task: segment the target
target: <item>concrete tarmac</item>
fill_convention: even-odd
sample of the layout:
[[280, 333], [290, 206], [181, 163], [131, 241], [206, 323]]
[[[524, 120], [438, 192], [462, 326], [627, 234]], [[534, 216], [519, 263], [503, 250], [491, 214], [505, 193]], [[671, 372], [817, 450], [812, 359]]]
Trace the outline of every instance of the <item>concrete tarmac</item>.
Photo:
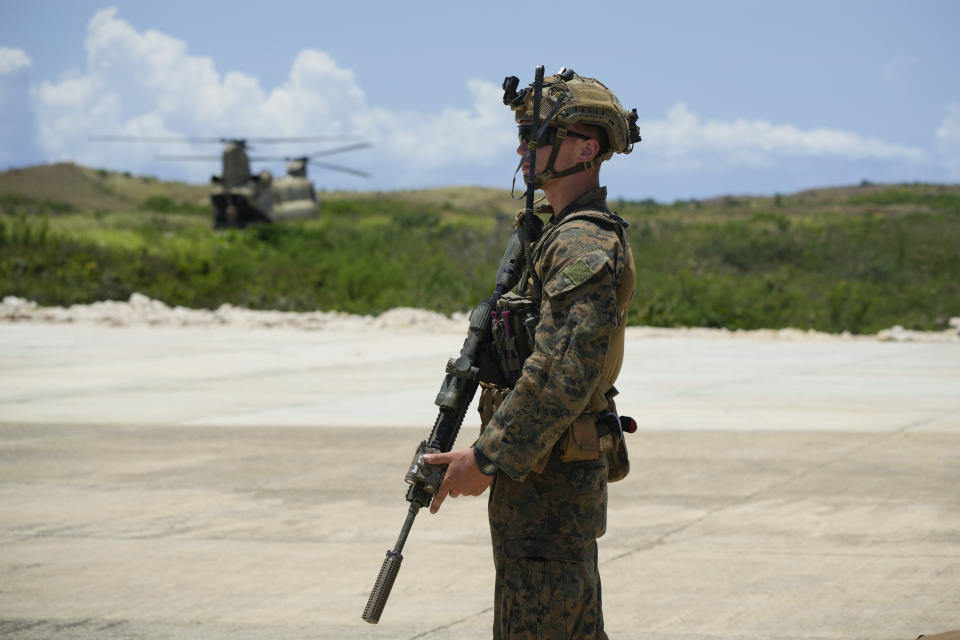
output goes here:
[[[406, 512], [402, 478], [417, 442], [429, 433], [444, 364], [463, 342], [457, 334], [329, 332], [0, 323], [0, 636], [20, 639], [117, 639], [364, 638], [390, 640], [478, 639], [491, 637], [493, 575], [484, 499], [449, 499], [438, 514], [420, 513], [404, 552], [403, 566], [379, 625], [366, 625], [360, 617], [386, 550], [393, 546]], [[629, 340], [618, 405], [641, 424], [629, 440], [632, 474], [611, 486], [608, 531], [599, 543], [606, 623], [611, 639], [904, 640], [960, 628], [960, 343], [896, 343], [832, 340], [785, 341], [756, 338], [646, 337], [634, 333]], [[459, 442], [469, 444], [477, 430], [472, 413]]]

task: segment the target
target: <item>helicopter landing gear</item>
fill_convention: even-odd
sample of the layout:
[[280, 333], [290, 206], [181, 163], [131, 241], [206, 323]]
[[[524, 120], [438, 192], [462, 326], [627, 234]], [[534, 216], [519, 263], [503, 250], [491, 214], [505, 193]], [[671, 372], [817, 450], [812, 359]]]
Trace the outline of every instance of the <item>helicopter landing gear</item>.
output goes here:
[[225, 212], [225, 216], [226, 226], [233, 227], [238, 226], [238, 222], [239, 216], [237, 208], [235, 204], [231, 203], [227, 205]]
[[236, 194], [225, 194], [220, 193], [210, 196], [215, 209], [214, 224], [214, 229], [231, 228], [243, 228], [252, 224], [263, 223], [268, 223], [272, 222], [263, 212], [252, 206], [245, 196]]

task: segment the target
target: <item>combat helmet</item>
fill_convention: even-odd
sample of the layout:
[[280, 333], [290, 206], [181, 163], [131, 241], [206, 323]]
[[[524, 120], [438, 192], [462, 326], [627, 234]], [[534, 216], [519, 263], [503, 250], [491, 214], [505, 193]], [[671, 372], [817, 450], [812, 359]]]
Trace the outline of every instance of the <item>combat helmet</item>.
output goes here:
[[[554, 144], [554, 148], [544, 171], [536, 176], [536, 186], [540, 186], [550, 178], [563, 176], [589, 169], [610, 158], [615, 153], [630, 154], [635, 143], [641, 140], [637, 127], [637, 109], [626, 112], [613, 92], [597, 79], [579, 76], [571, 69], [562, 68], [558, 73], [544, 78], [538, 118], [538, 131], [528, 135], [527, 139], [538, 145]], [[601, 150], [593, 160], [561, 171], [554, 171], [553, 164], [559, 148], [557, 141], [569, 136], [582, 136], [566, 128], [571, 125], [590, 125], [598, 127], [606, 134], [606, 140], [600, 140]], [[518, 92], [519, 81], [515, 76], [505, 77], [503, 102], [514, 111], [515, 119], [521, 129], [533, 120], [534, 100], [534, 84], [529, 85]], [[542, 132], [542, 138], [535, 139]]]

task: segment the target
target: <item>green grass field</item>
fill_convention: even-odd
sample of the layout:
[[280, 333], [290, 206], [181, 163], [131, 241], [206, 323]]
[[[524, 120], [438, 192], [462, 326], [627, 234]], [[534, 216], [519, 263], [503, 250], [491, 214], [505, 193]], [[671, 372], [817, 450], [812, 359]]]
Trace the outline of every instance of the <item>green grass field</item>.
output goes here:
[[[488, 294], [517, 207], [505, 191], [471, 188], [402, 192], [325, 194], [318, 220], [214, 232], [204, 188], [62, 165], [0, 173], [0, 295], [17, 295], [48, 306], [127, 298], [136, 291], [173, 305], [214, 308], [224, 303], [258, 309], [343, 311], [374, 314], [400, 305], [446, 312], [469, 309]], [[872, 333], [895, 324], [918, 330], [941, 329], [960, 309], [960, 186], [920, 185], [866, 185], [760, 198], [732, 197], [661, 204], [650, 201], [610, 203], [628, 220], [639, 280], [629, 322], [659, 326], [700, 326], [750, 329], [792, 327], [834, 332]]]

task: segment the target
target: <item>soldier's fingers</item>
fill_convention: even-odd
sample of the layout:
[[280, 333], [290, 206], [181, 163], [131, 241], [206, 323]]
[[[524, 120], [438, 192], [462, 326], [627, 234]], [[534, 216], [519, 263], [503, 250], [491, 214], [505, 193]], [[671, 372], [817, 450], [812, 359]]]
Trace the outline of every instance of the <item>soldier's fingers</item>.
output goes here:
[[445, 483], [442, 483], [440, 488], [431, 503], [430, 512], [435, 514], [438, 511], [448, 492], [445, 486]]
[[423, 454], [423, 460], [427, 463], [436, 465], [449, 463], [451, 457], [451, 453], [438, 453], [434, 454]]

